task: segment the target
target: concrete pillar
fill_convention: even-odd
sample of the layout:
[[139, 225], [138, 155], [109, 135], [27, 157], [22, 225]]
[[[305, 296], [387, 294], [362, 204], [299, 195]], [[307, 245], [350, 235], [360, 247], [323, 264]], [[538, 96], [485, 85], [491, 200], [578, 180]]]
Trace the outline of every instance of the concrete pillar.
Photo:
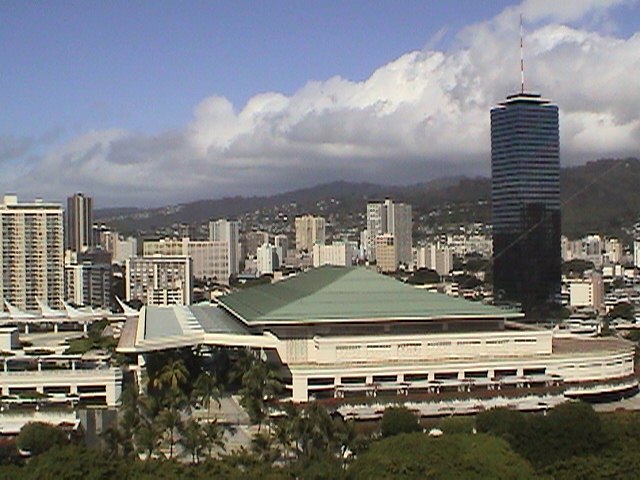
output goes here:
[[25, 323], [25, 334], [29, 334], [30, 333], [29, 324], [27, 323]]
[[299, 376], [293, 373], [292, 374], [292, 400], [295, 402], [308, 402], [308, 398], [307, 377]]
[[37, 368], [38, 372], [41, 372], [42, 370], [42, 363], [40, 359], [38, 359], [37, 364]]
[[83, 323], [83, 332], [86, 334], [88, 331], [88, 323], [84, 322], [86, 323]]
[[53, 324], [54, 329], [54, 333], [58, 333], [59, 329], [58, 324], [56, 323]]
[[114, 375], [113, 380], [107, 383], [105, 391], [106, 393], [106, 402], [108, 406], [116, 406], [121, 396], [122, 392], [122, 388], [121, 379], [119, 379]]
[[71, 368], [74, 372], [76, 369], [76, 360], [71, 360]]

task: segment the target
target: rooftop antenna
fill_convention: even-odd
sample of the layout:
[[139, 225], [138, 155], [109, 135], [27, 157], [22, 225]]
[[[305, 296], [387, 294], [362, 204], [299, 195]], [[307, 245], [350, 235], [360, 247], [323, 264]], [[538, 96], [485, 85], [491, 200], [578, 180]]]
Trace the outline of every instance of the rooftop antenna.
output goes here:
[[523, 44], [523, 25], [522, 14], [520, 14], [520, 57], [521, 89], [521, 94], [524, 94], [524, 67]]

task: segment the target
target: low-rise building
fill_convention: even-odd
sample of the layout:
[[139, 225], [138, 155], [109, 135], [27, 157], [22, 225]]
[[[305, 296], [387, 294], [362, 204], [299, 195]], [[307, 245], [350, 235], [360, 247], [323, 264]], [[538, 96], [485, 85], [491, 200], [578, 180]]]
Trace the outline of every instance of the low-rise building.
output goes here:
[[119, 343], [118, 352], [136, 355], [164, 348], [177, 348], [202, 344], [263, 349], [281, 373], [294, 402], [306, 402], [313, 399], [353, 397], [364, 398], [383, 393], [401, 397], [448, 391], [501, 395], [510, 389], [527, 389], [533, 386], [561, 388], [569, 396], [607, 393], [622, 388], [637, 388], [634, 372], [634, 345], [619, 338], [585, 338], [555, 335], [553, 331], [517, 323], [523, 314], [418, 289], [363, 268], [321, 267], [278, 282], [232, 293], [219, 298], [216, 306], [146, 307], [138, 318], [127, 320], [127, 328], [137, 334]]

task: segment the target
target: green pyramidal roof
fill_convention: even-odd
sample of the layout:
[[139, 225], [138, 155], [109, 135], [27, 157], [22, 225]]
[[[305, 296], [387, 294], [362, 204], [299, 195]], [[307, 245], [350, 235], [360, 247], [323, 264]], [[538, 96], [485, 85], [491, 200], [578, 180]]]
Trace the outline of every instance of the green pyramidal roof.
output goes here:
[[270, 285], [263, 285], [236, 292], [223, 297], [219, 301], [222, 306], [248, 324], [291, 323], [326, 321], [344, 321], [398, 319], [417, 320], [455, 318], [511, 318], [522, 317], [519, 313], [422, 290], [364, 268], [324, 266]]

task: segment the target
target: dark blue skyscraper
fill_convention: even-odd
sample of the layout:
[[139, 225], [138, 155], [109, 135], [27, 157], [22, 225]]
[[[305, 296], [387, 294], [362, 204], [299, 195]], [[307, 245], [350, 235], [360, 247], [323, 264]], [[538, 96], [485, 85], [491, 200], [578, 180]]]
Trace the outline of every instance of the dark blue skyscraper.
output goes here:
[[560, 180], [558, 107], [538, 95], [523, 92], [507, 97], [506, 101], [491, 110], [492, 205], [493, 211], [493, 265], [494, 297], [499, 301], [519, 302], [526, 313], [540, 311], [560, 293], [561, 272], [560, 234]]

